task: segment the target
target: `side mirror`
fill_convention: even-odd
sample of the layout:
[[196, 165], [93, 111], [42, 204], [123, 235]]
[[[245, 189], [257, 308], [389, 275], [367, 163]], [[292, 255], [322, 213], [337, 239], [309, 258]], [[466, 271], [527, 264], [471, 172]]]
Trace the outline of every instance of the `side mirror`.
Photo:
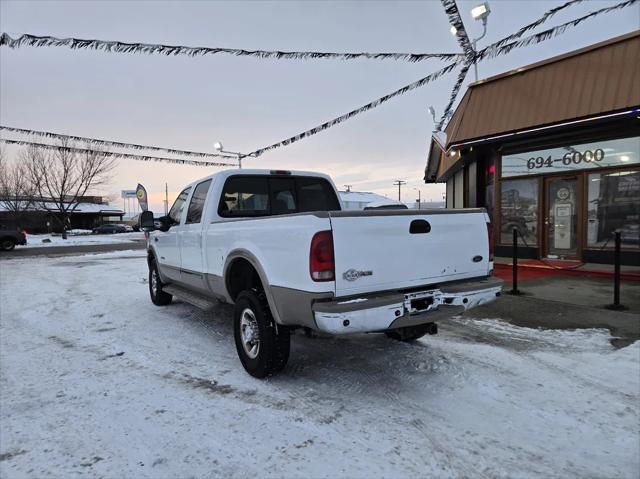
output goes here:
[[156, 229], [154, 221], [154, 216], [152, 211], [143, 211], [140, 215], [139, 221], [140, 223], [140, 229], [147, 232], [152, 231]]

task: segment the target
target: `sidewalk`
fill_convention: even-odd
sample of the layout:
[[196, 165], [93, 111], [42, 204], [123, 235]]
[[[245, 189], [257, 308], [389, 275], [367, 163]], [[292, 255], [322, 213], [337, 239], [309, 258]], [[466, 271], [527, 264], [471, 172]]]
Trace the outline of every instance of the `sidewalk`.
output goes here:
[[[575, 261], [547, 260], [525, 259], [518, 259], [518, 280], [523, 280], [555, 275], [559, 274], [564, 275], [570, 275], [612, 278], [614, 271], [614, 266], [610, 264], [582, 263]], [[495, 275], [506, 281], [511, 281], [512, 269], [512, 258], [504, 257], [495, 257], [494, 261]], [[621, 277], [623, 281], [640, 281], [640, 266], [633, 266], [621, 265]]]
[[[613, 302], [613, 279], [609, 277], [586, 275], [565, 274], [556, 270], [535, 270], [535, 274], [519, 274], [518, 289], [523, 294], [516, 296], [509, 294], [511, 283], [505, 282], [503, 294], [498, 300], [466, 312], [465, 316], [481, 318], [493, 317], [503, 319], [515, 325], [533, 328], [558, 329], [607, 328], [614, 337], [611, 342], [615, 347], [625, 347], [640, 338], [640, 281], [621, 281], [620, 303], [628, 309], [621, 311], [612, 311], [604, 307]], [[511, 265], [506, 276], [510, 279]], [[496, 276], [502, 277], [498, 268]]]

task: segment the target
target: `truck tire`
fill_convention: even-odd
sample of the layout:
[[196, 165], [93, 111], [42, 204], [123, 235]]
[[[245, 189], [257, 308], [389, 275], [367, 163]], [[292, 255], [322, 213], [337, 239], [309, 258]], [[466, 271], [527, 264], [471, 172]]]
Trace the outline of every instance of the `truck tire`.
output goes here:
[[0, 240], [0, 249], [4, 250], [5, 251], [10, 251], [14, 249], [16, 244], [16, 241], [12, 238], [8, 237], [6, 238], [2, 238], [2, 240]]
[[150, 263], [149, 270], [149, 289], [152, 302], [157, 306], [162, 306], [169, 305], [172, 301], [172, 295], [163, 291], [162, 288], [163, 284], [161, 281], [156, 262], [154, 261]]
[[254, 289], [242, 291], [235, 300], [234, 321], [234, 335], [238, 355], [245, 370], [251, 375], [257, 378], [264, 378], [282, 370], [287, 363], [290, 351], [290, 330], [286, 326], [278, 325], [273, 318], [267, 301], [264, 292]]

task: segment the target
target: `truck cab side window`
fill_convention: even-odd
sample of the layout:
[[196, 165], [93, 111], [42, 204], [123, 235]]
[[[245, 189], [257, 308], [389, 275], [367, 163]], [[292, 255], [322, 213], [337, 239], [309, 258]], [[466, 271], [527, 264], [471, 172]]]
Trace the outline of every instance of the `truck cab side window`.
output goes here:
[[197, 185], [192, 196], [187, 213], [186, 224], [196, 223], [200, 223], [207, 195], [211, 184], [211, 180], [208, 180]]
[[185, 204], [189, 194], [191, 187], [188, 187], [181, 192], [178, 196], [170, 210], [168, 215], [171, 219], [174, 224], [179, 224], [181, 220], [184, 210]]
[[248, 176], [244, 177], [230, 177], [225, 184], [218, 208], [219, 215], [223, 217], [241, 217], [264, 216], [269, 214], [269, 188], [267, 178], [263, 177], [253, 177]]
[[340, 210], [340, 205], [333, 189], [326, 180], [319, 178], [297, 178], [298, 190], [298, 202], [299, 212], [324, 211], [336, 211]]

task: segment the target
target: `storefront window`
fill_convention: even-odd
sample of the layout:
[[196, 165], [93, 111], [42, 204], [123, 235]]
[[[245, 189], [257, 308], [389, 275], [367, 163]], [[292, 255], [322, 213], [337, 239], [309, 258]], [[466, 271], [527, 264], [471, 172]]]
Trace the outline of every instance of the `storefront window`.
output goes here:
[[501, 181], [501, 231], [500, 242], [504, 244], [512, 244], [512, 230], [515, 228], [519, 233], [518, 237], [519, 244], [523, 244], [526, 246], [537, 246], [537, 238], [538, 200], [538, 179], [527, 179], [523, 180]]
[[628, 138], [571, 145], [561, 147], [502, 156], [502, 178], [516, 176], [535, 175], [589, 169], [598, 169], [606, 167], [626, 167], [636, 164], [640, 164], [640, 137]]
[[621, 231], [622, 246], [626, 248], [640, 248], [640, 171], [622, 171], [613, 173], [594, 173], [588, 175], [588, 210], [587, 241], [588, 247], [612, 247], [614, 243], [613, 233], [617, 230]]

